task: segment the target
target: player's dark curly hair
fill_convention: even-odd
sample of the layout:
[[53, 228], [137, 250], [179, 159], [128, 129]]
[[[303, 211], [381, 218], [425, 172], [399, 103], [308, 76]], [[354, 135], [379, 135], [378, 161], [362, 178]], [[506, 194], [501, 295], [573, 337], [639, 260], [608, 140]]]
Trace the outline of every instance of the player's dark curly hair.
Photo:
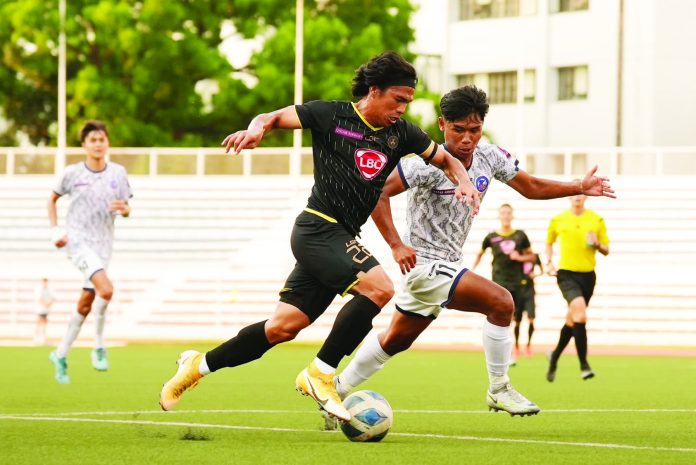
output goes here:
[[454, 121], [459, 120], [473, 114], [478, 114], [482, 122], [488, 112], [489, 106], [486, 93], [474, 86], [467, 85], [453, 90], [444, 95], [441, 99], [440, 104], [441, 113], [445, 120], [450, 121]]
[[377, 55], [357, 69], [353, 78], [352, 90], [352, 95], [356, 98], [361, 98], [367, 95], [371, 86], [377, 86], [382, 90], [403, 79], [412, 79], [414, 84], [417, 82], [417, 74], [414, 67], [396, 52], [392, 51], [388, 51]]
[[80, 138], [80, 142], [84, 142], [88, 134], [93, 131], [102, 131], [107, 137], [109, 137], [107, 128], [105, 123], [97, 120], [90, 120], [85, 123], [81, 129], [79, 134]]

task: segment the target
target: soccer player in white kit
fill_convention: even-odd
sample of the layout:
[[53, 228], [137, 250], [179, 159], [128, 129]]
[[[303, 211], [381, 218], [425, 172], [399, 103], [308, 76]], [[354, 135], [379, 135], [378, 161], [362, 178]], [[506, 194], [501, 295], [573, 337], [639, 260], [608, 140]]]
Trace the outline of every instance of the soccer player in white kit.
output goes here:
[[[402, 160], [388, 178], [372, 217], [390, 247], [404, 277], [396, 296], [396, 309], [389, 327], [381, 334], [371, 333], [346, 368], [334, 381], [339, 395], [344, 398], [350, 391], [373, 375], [394, 355], [407, 349], [438, 315], [443, 308], [486, 314], [483, 326], [483, 345], [489, 377], [487, 403], [490, 409], [506, 411], [512, 415], [533, 415], [541, 410], [511, 386], [508, 374], [512, 345], [510, 326], [515, 306], [510, 293], [501, 286], [470, 271], [462, 264], [462, 248], [471, 226], [473, 218], [468, 207], [455, 201], [451, 182], [436, 169], [416, 157]], [[441, 99], [439, 125], [445, 136], [444, 148], [464, 165], [482, 201], [493, 179], [504, 182], [527, 198], [544, 199], [583, 194], [591, 196], [615, 197], [607, 178], [595, 176], [596, 166], [580, 181], [560, 182], [534, 177], [519, 169], [517, 160], [504, 150], [494, 145], [480, 142], [484, 118], [488, 110], [487, 95], [472, 85], [452, 90]], [[393, 223], [389, 197], [408, 190], [406, 230], [402, 241]]]
[[[115, 217], [119, 215], [127, 217], [131, 211], [128, 201], [132, 196], [125, 167], [105, 160], [110, 145], [106, 125], [99, 121], [88, 121], [80, 131], [80, 139], [86, 154], [85, 161], [68, 166], [52, 192], [48, 204], [48, 215], [51, 227], [51, 240], [57, 248], [65, 250], [68, 258], [83, 275], [84, 281], [76, 312], [70, 319], [67, 330], [61, 342], [49, 357], [55, 368], [55, 380], [62, 385], [70, 382], [67, 370], [67, 355], [71, 346], [77, 337], [87, 315], [93, 310], [95, 315], [96, 334], [94, 348], [91, 354], [92, 365], [96, 370], [106, 371], [108, 367], [104, 338], [105, 313], [113, 293], [113, 284], [106, 274], [112, 251]], [[57, 200], [66, 194], [72, 197], [66, 219], [65, 231], [57, 226]]]

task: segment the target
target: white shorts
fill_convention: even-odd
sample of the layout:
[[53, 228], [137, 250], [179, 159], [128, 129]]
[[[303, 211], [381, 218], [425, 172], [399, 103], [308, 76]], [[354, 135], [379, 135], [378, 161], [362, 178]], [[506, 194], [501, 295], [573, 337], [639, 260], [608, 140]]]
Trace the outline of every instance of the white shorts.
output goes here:
[[94, 286], [91, 281], [91, 277], [97, 272], [102, 270], [106, 271], [109, 261], [102, 258], [88, 246], [81, 244], [75, 245], [68, 251], [68, 257], [73, 264], [83, 275], [84, 280], [83, 283], [82, 288], [87, 290], [94, 289]]
[[397, 310], [409, 314], [414, 314], [433, 319], [450, 303], [454, 295], [454, 291], [460, 279], [468, 269], [462, 266], [460, 262], [451, 262], [440, 260], [421, 265], [416, 265], [402, 280], [400, 288], [396, 296], [395, 302]]

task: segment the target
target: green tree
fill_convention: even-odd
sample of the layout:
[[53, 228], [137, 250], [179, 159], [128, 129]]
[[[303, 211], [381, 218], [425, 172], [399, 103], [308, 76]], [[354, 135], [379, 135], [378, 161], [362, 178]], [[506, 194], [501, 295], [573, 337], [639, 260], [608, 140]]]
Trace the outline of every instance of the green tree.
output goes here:
[[[292, 104], [294, 83], [295, 2], [291, 0], [172, 0], [68, 0], [66, 20], [68, 84], [67, 88], [69, 144], [77, 144], [77, 129], [88, 118], [104, 119], [109, 125], [112, 139], [119, 145], [141, 146], [184, 145], [192, 146], [215, 145], [230, 131], [245, 127], [255, 114]], [[414, 33], [407, 23], [414, 7], [406, 0], [305, 0], [304, 99], [350, 99], [350, 81], [356, 67], [383, 50], [395, 50], [411, 58], [406, 49]], [[17, 130], [27, 134], [33, 143], [55, 144], [57, 109], [58, 0], [0, 0], [0, 116], [7, 120], [9, 127], [0, 137], [0, 142], [12, 141]], [[218, 49], [223, 20], [231, 20], [243, 38], [265, 37], [263, 47], [243, 70], [234, 69]], [[196, 90], [201, 81], [214, 82], [217, 90], [208, 106]], [[265, 145], [289, 142], [290, 134], [278, 132]], [[248, 86], [237, 77], [237, 70], [257, 79], [258, 85]]]

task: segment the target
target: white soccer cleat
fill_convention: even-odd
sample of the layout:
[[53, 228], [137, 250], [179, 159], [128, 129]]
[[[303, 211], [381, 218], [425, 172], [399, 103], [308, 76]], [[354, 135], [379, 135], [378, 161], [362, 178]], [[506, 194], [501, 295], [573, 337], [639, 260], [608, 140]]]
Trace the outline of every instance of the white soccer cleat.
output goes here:
[[505, 383], [494, 392], [488, 391], [487, 396], [487, 404], [490, 410], [498, 411], [501, 410], [507, 412], [512, 416], [517, 415], [523, 416], [528, 415], [534, 415], [540, 412], [540, 408], [534, 403], [527, 399], [512, 387], [510, 383]]
[[107, 371], [109, 366], [107, 357], [106, 348], [98, 348], [92, 350], [91, 355], [91, 360], [93, 368], [99, 371]]

